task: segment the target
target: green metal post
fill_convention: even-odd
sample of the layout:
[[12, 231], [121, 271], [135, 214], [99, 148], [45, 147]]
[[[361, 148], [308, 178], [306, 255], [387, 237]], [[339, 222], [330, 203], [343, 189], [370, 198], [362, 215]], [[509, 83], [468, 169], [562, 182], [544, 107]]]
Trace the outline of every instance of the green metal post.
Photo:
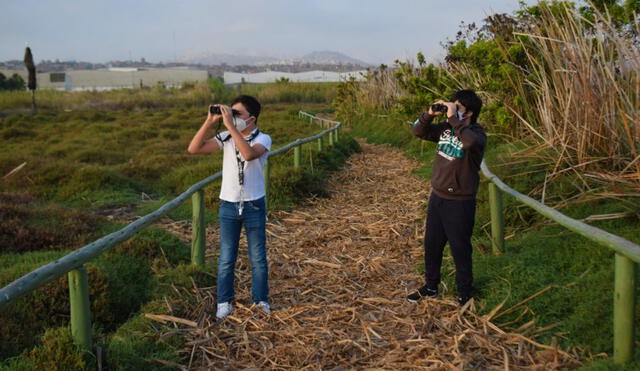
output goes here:
[[263, 169], [264, 182], [265, 186], [265, 209], [268, 210], [268, 205], [270, 189], [270, 159], [267, 159], [267, 160]]
[[299, 146], [294, 147], [294, 168], [298, 169], [300, 168], [301, 160], [301, 145], [297, 145]]
[[331, 147], [334, 143], [333, 139], [333, 135], [332, 132], [330, 132], [328, 133], [329, 139], [329, 144]]
[[81, 266], [76, 269], [69, 271], [68, 275], [70, 298], [71, 332], [75, 343], [79, 345], [87, 351], [91, 351], [92, 345], [92, 338], [91, 317], [89, 297], [88, 279], [86, 270], [84, 266]]
[[634, 320], [635, 298], [635, 263], [630, 259], [620, 254], [615, 254], [615, 276], [614, 299], [614, 362], [619, 364], [626, 363], [632, 360], [634, 347]]
[[491, 216], [492, 244], [493, 252], [498, 253], [504, 250], [504, 223], [503, 200], [503, 195], [494, 183], [489, 183], [490, 212]]
[[321, 137], [317, 139], [318, 149], [319, 152], [321, 152], [323, 148], [323, 138]]
[[205, 266], [205, 247], [206, 243], [205, 224], [205, 213], [204, 190], [201, 189], [192, 195], [192, 237], [191, 260], [193, 265], [200, 266]]
[[339, 128], [336, 128], [335, 133], [335, 139], [337, 143], [339, 140]]

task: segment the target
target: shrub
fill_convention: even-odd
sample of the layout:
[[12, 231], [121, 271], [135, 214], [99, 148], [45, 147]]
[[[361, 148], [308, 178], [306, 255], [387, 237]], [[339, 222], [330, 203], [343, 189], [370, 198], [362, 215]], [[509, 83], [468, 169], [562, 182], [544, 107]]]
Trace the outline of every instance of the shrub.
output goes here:
[[90, 357], [77, 346], [73, 342], [70, 329], [69, 327], [49, 328], [42, 337], [40, 344], [29, 352], [24, 352], [21, 356], [9, 360], [0, 365], [0, 370], [14, 371], [25, 370], [88, 370], [92, 369], [87, 362]]
[[0, 242], [3, 252], [21, 252], [54, 249], [65, 249], [83, 244], [92, 236], [95, 229], [100, 223], [97, 217], [83, 212], [54, 205], [38, 202], [30, 193], [15, 193], [1, 192], [0, 197]]

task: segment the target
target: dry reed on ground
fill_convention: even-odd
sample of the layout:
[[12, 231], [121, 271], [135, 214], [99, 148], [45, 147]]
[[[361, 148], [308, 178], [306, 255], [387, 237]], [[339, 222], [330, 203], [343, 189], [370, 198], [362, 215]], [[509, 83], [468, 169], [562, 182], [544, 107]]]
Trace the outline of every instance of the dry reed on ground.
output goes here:
[[[336, 174], [331, 181], [332, 198], [310, 201], [308, 206], [292, 212], [273, 213], [267, 227], [270, 268], [270, 296], [273, 312], [270, 316], [250, 304], [250, 271], [242, 244], [236, 275], [236, 306], [232, 315], [220, 322], [215, 322], [215, 288], [176, 289], [191, 304], [185, 312], [149, 317], [162, 322], [174, 322], [175, 329], [164, 332], [160, 337], [184, 336], [186, 340], [184, 369], [429, 369], [438, 370], [461, 369], [507, 370], [512, 369], [542, 370], [575, 367], [580, 365], [575, 356], [551, 346], [541, 345], [525, 335], [505, 332], [491, 322], [492, 317], [501, 315], [500, 306], [486, 316], [478, 316], [471, 307], [460, 310], [455, 302], [446, 297], [442, 300], [426, 300], [416, 304], [406, 303], [405, 294], [421, 285], [422, 278], [414, 269], [422, 258], [421, 238], [423, 231], [424, 203], [429, 188], [425, 181], [409, 174], [419, 166], [388, 146], [363, 145], [363, 154], [352, 156], [346, 169]], [[210, 245], [218, 245], [214, 235]]]

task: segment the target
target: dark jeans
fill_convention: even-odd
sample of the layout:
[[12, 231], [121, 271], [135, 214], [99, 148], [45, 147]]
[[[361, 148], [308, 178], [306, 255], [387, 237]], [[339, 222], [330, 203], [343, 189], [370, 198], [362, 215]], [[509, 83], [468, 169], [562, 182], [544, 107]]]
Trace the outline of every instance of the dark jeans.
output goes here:
[[243, 212], [240, 216], [238, 209], [239, 203], [228, 202], [221, 200], [219, 212], [220, 224], [220, 254], [218, 260], [217, 283], [217, 302], [219, 303], [231, 301], [234, 297], [234, 276], [241, 230], [243, 224], [246, 231], [248, 246], [248, 252], [252, 273], [252, 296], [253, 302], [268, 301], [268, 268], [266, 252], [265, 217], [265, 201], [263, 197], [257, 200], [244, 202]]
[[471, 237], [474, 225], [476, 202], [475, 198], [468, 200], [448, 200], [440, 197], [432, 192], [429, 201], [428, 205], [424, 243], [425, 253], [425, 275], [427, 287], [436, 289], [441, 281], [440, 273], [444, 247], [447, 241], [450, 245], [456, 268], [456, 285], [460, 296], [471, 296], [473, 280], [472, 269], [472, 254]]

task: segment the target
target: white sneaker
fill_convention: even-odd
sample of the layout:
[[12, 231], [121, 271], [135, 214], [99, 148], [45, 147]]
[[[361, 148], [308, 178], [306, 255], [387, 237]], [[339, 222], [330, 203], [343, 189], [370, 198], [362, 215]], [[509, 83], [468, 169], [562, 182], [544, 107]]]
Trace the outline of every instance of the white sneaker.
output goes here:
[[232, 304], [229, 302], [225, 302], [221, 303], [217, 303], [217, 309], [216, 316], [218, 319], [222, 319], [229, 315], [231, 312], [233, 308]]
[[269, 303], [264, 301], [261, 301], [257, 303], [257, 306], [262, 309], [265, 313], [271, 313], [271, 311]]

